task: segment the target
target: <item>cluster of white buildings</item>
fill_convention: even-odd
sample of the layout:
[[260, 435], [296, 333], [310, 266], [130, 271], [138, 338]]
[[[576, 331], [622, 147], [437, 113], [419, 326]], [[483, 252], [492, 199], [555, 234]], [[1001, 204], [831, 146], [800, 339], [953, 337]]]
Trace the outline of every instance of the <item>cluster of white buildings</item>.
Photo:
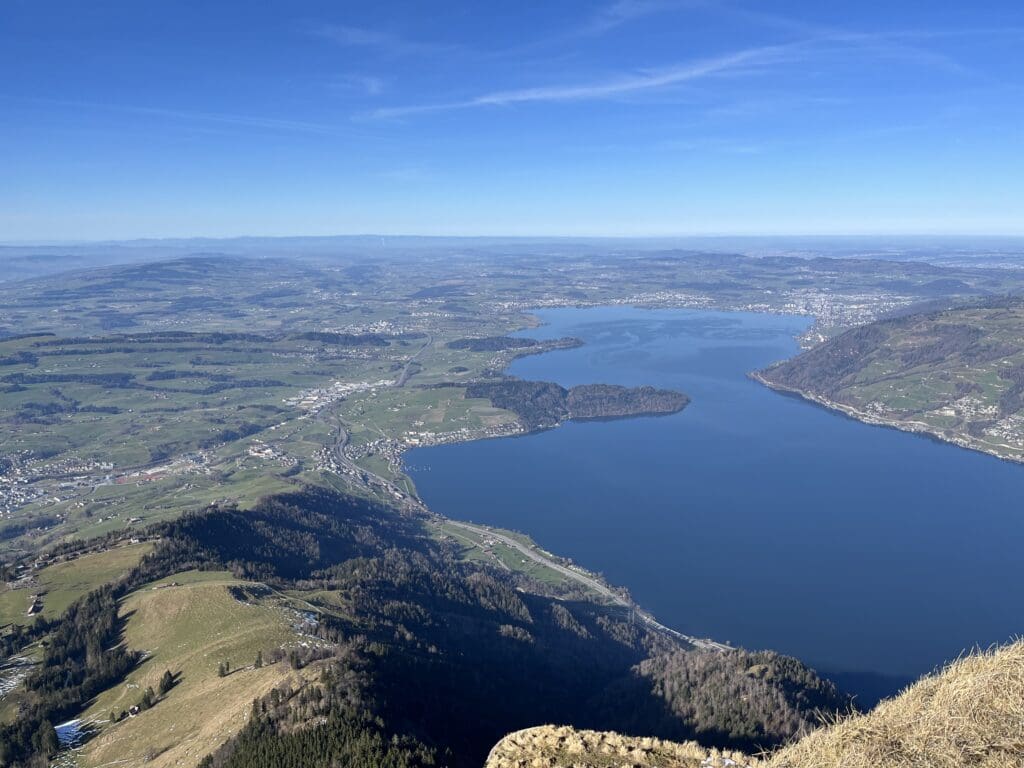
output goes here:
[[36, 461], [21, 462], [16, 460], [10, 468], [0, 474], [0, 519], [7, 518], [28, 504], [41, 501], [60, 504], [63, 497], [84, 484], [90, 484], [97, 473], [108, 472], [113, 469], [113, 463], [96, 461], [85, 461], [73, 456], [67, 456], [57, 460], [44, 462]]
[[478, 428], [462, 427], [455, 430], [444, 432], [422, 431], [405, 431], [400, 441], [396, 441], [400, 451], [415, 447], [423, 447], [490, 438], [505, 437], [524, 433], [524, 428], [517, 422], [507, 422], [499, 425]]
[[1024, 415], [1017, 413], [999, 420], [985, 431], [986, 435], [1003, 444], [1016, 448], [1020, 451], [1024, 451]]
[[336, 381], [331, 386], [306, 390], [295, 396], [282, 400], [287, 405], [311, 412], [317, 411], [325, 406], [356, 393], [371, 391], [392, 386], [396, 383], [394, 379], [382, 379], [377, 381], [351, 382]]
[[290, 456], [273, 445], [269, 445], [260, 440], [254, 440], [248, 447], [248, 455], [252, 457], [268, 461], [273, 461], [286, 466], [290, 466], [297, 463], [297, 459]]

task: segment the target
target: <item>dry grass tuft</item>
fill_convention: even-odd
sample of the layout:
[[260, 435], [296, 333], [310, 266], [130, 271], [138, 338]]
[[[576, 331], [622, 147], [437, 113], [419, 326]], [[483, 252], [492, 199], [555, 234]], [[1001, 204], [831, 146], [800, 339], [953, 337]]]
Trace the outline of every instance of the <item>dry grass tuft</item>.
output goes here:
[[759, 768], [1024, 768], [1024, 640], [1004, 647], [964, 657], [934, 675], [925, 678], [867, 714], [855, 716], [815, 731], [797, 742], [759, 760], [709, 750], [691, 742], [680, 744], [549, 726], [511, 733], [493, 749], [485, 768], [670, 768], [717, 768], [721, 766]]
[[883, 702], [867, 715], [856, 716], [813, 733], [775, 754], [767, 762], [767, 768], [986, 768], [1024, 767], [1024, 642], [1019, 641], [1002, 648], [961, 658], [936, 675], [926, 677], [893, 699]]

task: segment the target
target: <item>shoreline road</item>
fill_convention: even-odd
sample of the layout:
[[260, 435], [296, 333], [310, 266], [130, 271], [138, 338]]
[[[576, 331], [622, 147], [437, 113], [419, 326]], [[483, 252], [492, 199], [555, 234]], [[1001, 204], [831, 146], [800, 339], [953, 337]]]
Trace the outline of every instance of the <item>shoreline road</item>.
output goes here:
[[[336, 428], [336, 432], [333, 444], [329, 449], [339, 467], [365, 478], [367, 485], [376, 487], [394, 499], [401, 499], [401, 506], [411, 512], [425, 515], [478, 535], [490, 537], [517, 551], [525, 557], [582, 585], [616, 605], [628, 610], [652, 630], [671, 639], [702, 650], [715, 651], [731, 651], [730, 646], [708, 639], [686, 635], [660, 623], [650, 614], [631, 601], [619, 595], [599, 580], [564, 565], [526, 545], [510, 537], [484, 527], [443, 517], [431, 511], [421, 500], [398, 489], [393, 483], [377, 474], [358, 466], [345, 452], [349, 442], [349, 434], [340, 415], [334, 409], [324, 409], [316, 418]], [[433, 338], [429, 337], [427, 341], [407, 363], [396, 386], [402, 387], [408, 379], [411, 365], [432, 344]]]
[[413, 373], [412, 368], [413, 364], [417, 362], [419, 357], [433, 344], [433, 335], [428, 335], [427, 340], [423, 345], [406, 363], [403, 367], [399, 377], [394, 386], [397, 388], [403, 388]]
[[571, 579], [598, 593], [617, 605], [635, 612], [638, 618], [651, 629], [675, 640], [683, 642], [702, 650], [723, 651], [731, 650], [730, 646], [708, 639], [689, 636], [675, 630], [660, 623], [652, 616], [636, 606], [636, 604], [620, 596], [598, 580], [563, 565], [512, 538], [489, 529], [460, 521], [444, 518], [446, 524], [491, 538], [517, 551], [530, 559]]

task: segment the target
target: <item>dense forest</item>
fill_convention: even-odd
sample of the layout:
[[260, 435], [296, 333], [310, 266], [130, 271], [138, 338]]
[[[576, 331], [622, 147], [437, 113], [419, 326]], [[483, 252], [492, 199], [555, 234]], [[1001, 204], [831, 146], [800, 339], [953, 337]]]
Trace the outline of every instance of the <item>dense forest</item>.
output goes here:
[[[777, 734], [801, 735], [819, 723], [807, 720], [807, 712], [828, 713], [843, 709], [844, 703], [832, 682], [822, 679], [798, 660], [770, 651], [752, 652], [739, 649], [723, 653], [697, 653], [677, 651], [654, 655], [640, 664], [634, 685], [651, 686], [666, 708], [661, 711], [637, 711], [633, 729], [640, 734], [667, 711], [670, 719], [658, 728], [663, 732], [671, 732], [674, 726], [680, 738], [694, 738], [703, 743], [741, 745], [777, 743]], [[678, 721], [700, 724], [695, 732], [686, 733], [677, 726]]]
[[93, 592], [71, 605], [62, 617], [52, 625], [42, 622], [21, 635], [20, 640], [32, 639], [46, 633], [45, 651], [41, 662], [24, 683], [28, 696], [15, 722], [0, 727], [0, 765], [46, 765], [48, 757], [56, 753], [58, 745], [54, 725], [78, 713], [91, 698], [119, 681], [139, 661], [139, 654], [119, 644], [122, 622], [118, 615], [117, 600], [124, 589], [108, 586]]
[[487, 399], [495, 406], [515, 413], [528, 429], [541, 429], [551, 427], [567, 419], [596, 419], [668, 414], [682, 410], [690, 401], [683, 393], [646, 386], [631, 388], [604, 384], [576, 386], [568, 389], [551, 382], [526, 381], [508, 378], [497, 381], [484, 381], [471, 384], [466, 389], [466, 397]]
[[578, 420], [629, 417], [639, 415], [657, 415], [677, 412], [689, 404], [689, 398], [683, 393], [646, 386], [630, 388], [604, 384], [574, 386], [569, 389], [566, 402], [570, 418]]
[[448, 343], [448, 348], [456, 350], [466, 350], [474, 352], [501, 351], [517, 349], [523, 349], [537, 346], [540, 342], [534, 339], [529, 338], [501, 336], [457, 339]]
[[156, 547], [124, 581], [85, 597], [53, 625], [46, 663], [27, 683], [40, 703], [3, 737], [16, 746], [6, 761], [24, 766], [51, 747], [40, 730], [77, 711], [88, 697], [119, 680], [136, 660], [133, 652], [117, 644], [116, 598], [146, 583], [186, 569], [229, 569], [238, 577], [287, 589], [331, 591], [340, 599], [326, 604], [314, 633], [324, 642], [318, 651], [292, 657], [292, 665], [317, 664], [320, 681], [298, 690], [280, 690], [256, 705], [257, 716], [242, 733], [205, 763], [214, 767], [354, 765], [480, 765], [489, 747], [507, 732], [547, 721], [592, 728], [643, 731], [674, 738], [704, 736], [713, 742], [750, 748], [782, 743], [816, 721], [819, 712], [846, 708], [847, 700], [795, 660], [685, 650], [635, 624], [622, 611], [587, 601], [546, 597], [519, 590], [512, 578], [490, 566], [462, 562], [448, 545], [425, 536], [421, 521], [375, 504], [318, 488], [266, 499], [250, 509], [211, 508], [154, 526], [148, 533], [161, 537]]
[[188, 342], [199, 344], [220, 346], [229, 343], [273, 343], [285, 340], [301, 340], [341, 346], [368, 346], [377, 347], [386, 346], [389, 340], [395, 338], [407, 339], [422, 338], [422, 334], [407, 333], [397, 337], [369, 333], [357, 334], [315, 331], [308, 331], [289, 334], [276, 333], [214, 332], [160, 331], [154, 332], [86, 337], [52, 338], [34, 342], [32, 347], [41, 348], [63, 346], [100, 345], [116, 343], [145, 344], [174, 343]]
[[[254, 702], [252, 717], [239, 735], [229, 740], [216, 754], [205, 757], [199, 764], [200, 768], [332, 768], [339, 765], [348, 768], [416, 768], [438, 765], [433, 751], [411, 738], [387, 738], [379, 720], [373, 718], [365, 711], [339, 702], [336, 696], [338, 689], [332, 678], [325, 675], [325, 684], [299, 693], [288, 691]], [[295, 721], [313, 724], [308, 727], [294, 727]]]

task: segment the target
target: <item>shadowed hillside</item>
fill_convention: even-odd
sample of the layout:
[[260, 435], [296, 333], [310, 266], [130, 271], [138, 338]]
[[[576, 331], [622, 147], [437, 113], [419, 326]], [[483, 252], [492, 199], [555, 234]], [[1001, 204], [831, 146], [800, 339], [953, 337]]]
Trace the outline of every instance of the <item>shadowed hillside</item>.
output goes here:
[[[604, 730], [647, 730], [666, 739], [699, 738], [713, 744], [746, 748], [781, 744], [812, 727], [822, 712], [845, 710], [850, 701], [799, 662], [773, 654], [693, 650], [635, 622], [621, 608], [537, 584], [492, 565], [460, 560], [449, 543], [429, 537], [422, 520], [383, 506], [318, 488], [268, 498], [250, 508], [212, 507], [148, 529], [160, 541], [127, 576], [80, 599], [53, 622], [43, 620], [4, 638], [10, 654], [39, 639], [49, 642], [46, 660], [17, 693], [22, 719], [0, 727], [6, 763], [26, 767], [54, 753], [51, 726], [87, 711], [97, 733], [85, 753], [112, 760], [132, 736], [131, 755], [178, 754], [183, 745], [163, 734], [155, 724], [174, 718], [177, 733], [194, 733], [205, 750], [227, 739], [209, 758], [211, 768], [354, 765], [478, 765], [500, 735], [546, 721]], [[174, 691], [153, 701], [157, 713], [125, 721], [106, 712], [130, 708], [142, 685], [156, 685], [165, 669], [182, 676]], [[203, 728], [197, 696], [216, 695], [222, 704], [217, 729]], [[288, 657], [293, 679], [282, 666], [229, 676], [223, 673], [252, 663], [259, 653], [268, 662]], [[281, 612], [302, 617], [300, 637], [288, 640], [287, 620], [273, 618]], [[187, 587], [196, 571], [210, 573], [219, 582]], [[230, 613], [237, 631], [217, 623]], [[117, 653], [99, 654], [97, 648], [117, 645]], [[83, 637], [85, 617], [96, 627]], [[242, 626], [263, 628], [241, 637]], [[168, 591], [152, 591], [159, 579]]]
[[1008, 768], [1021, 765], [1024, 760], [1024, 642], [1018, 642], [999, 650], [978, 654], [959, 660], [937, 675], [923, 679], [892, 700], [884, 701], [868, 715], [856, 717], [816, 732], [778, 753], [768, 761], [769, 768], [899, 768], [910, 765], [925, 768]]
[[955, 662], [936, 675], [925, 678], [867, 714], [854, 716], [809, 734], [796, 743], [759, 758], [732, 753], [723, 754], [694, 743], [671, 744], [648, 738], [631, 738], [612, 733], [586, 733], [567, 728], [543, 727], [509, 735], [492, 750], [486, 768], [524, 768], [538, 764], [555, 768], [633, 765], [645, 768], [743, 766], [754, 768], [1012, 768], [1024, 765], [1024, 642], [1017, 642], [998, 650], [976, 654]]

